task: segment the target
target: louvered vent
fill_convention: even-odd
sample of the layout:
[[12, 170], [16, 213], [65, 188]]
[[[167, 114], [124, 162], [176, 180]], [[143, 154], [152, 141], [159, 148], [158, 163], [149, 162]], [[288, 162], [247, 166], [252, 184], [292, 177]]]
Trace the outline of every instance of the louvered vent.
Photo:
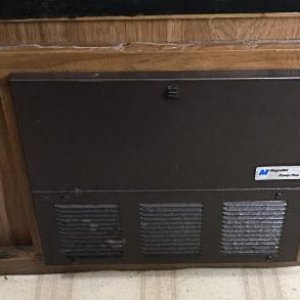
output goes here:
[[118, 257], [123, 255], [123, 246], [124, 244], [122, 236], [121, 221], [119, 206], [117, 204], [99, 205], [87, 205], [75, 204], [73, 205], [55, 205], [59, 251], [63, 255], [70, 257]]
[[141, 245], [143, 254], [148, 255], [199, 255], [201, 250], [201, 238], [202, 216], [202, 204], [196, 203], [186, 203], [184, 204], [173, 203], [169, 204], [140, 204], [140, 211]]
[[280, 247], [282, 231], [285, 219], [287, 202], [283, 201], [229, 201], [224, 203], [223, 210], [222, 236], [221, 245], [221, 252], [226, 255], [261, 255], [276, 254], [280, 251]]

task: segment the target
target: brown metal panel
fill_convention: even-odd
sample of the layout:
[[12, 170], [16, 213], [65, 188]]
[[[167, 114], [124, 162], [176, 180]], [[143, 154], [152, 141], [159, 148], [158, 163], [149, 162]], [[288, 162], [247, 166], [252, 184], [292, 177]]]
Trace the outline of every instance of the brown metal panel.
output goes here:
[[[255, 167], [265, 165], [299, 165], [298, 152], [298, 114], [300, 110], [298, 95], [300, 91], [299, 72], [266, 71], [262, 72], [192, 72], [156, 73], [26, 74], [13, 76], [11, 80], [32, 190], [34, 195], [47, 262], [53, 264], [70, 263], [73, 259], [60, 255], [57, 243], [55, 204], [103, 204], [118, 203], [121, 207], [123, 234], [126, 241], [125, 254], [122, 258], [104, 258], [105, 263], [225, 262], [256, 261], [295, 261], [298, 247], [299, 225], [297, 220], [299, 181], [271, 181], [255, 182], [254, 177]], [[145, 202], [203, 203], [203, 235], [201, 256], [165, 257], [143, 257], [139, 248], [139, 206]], [[279, 198], [288, 202], [279, 253], [274, 256], [263, 254], [253, 256], [241, 255], [226, 257], [220, 252], [223, 202], [227, 200], [236, 201], [273, 201]], [[87, 263], [92, 261], [76, 257], [75, 262]], [[94, 263], [104, 259], [93, 258]]]

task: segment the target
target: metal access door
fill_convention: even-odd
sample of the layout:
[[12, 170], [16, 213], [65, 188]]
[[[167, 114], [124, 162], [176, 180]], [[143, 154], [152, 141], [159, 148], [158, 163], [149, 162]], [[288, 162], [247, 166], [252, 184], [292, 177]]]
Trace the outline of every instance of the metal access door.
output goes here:
[[[300, 130], [299, 122], [300, 110], [300, 74], [279, 72], [191, 72], [174, 72], [170, 73], [18, 74], [11, 77], [12, 91], [21, 133], [30, 182], [35, 199], [44, 248], [51, 264], [64, 261], [57, 236], [64, 228], [61, 222], [61, 216], [70, 213], [59, 209], [61, 202], [71, 206], [80, 203], [87, 205], [117, 203], [117, 210], [112, 214], [119, 214], [123, 230], [118, 236], [118, 240], [131, 240], [129, 248], [125, 244], [121, 260], [135, 262], [134, 258], [139, 257], [139, 262], [154, 262], [140, 250], [143, 244], [138, 233], [143, 224], [140, 211], [145, 203], [151, 201], [146, 194], [152, 193], [152, 201], [162, 203], [172, 201], [181, 205], [191, 200], [178, 194], [186, 192], [195, 192], [192, 202], [203, 204], [201, 223], [201, 256], [162, 257], [159, 261], [258, 261], [270, 256], [267, 251], [250, 255], [241, 252], [234, 255], [222, 255], [222, 228], [235, 222], [223, 223], [227, 209], [237, 209], [227, 205], [227, 201], [246, 201], [241, 208], [247, 211], [252, 209], [247, 201], [279, 201], [270, 210], [264, 211], [264, 202], [255, 207], [251, 218], [255, 218], [255, 210], [262, 207], [261, 216], [277, 209], [284, 211], [284, 225], [279, 243], [281, 251], [275, 255], [275, 260], [295, 260], [298, 247], [299, 228], [297, 218], [299, 207], [297, 200], [300, 186], [300, 180], [255, 180], [255, 169], [260, 166], [300, 166]], [[72, 232], [75, 240], [68, 243], [75, 246], [82, 232]], [[76, 213], [87, 214], [89, 207], [75, 207]], [[135, 192], [141, 193], [140, 200], [127, 194]], [[173, 193], [173, 200], [164, 198], [164, 192]], [[217, 226], [212, 226], [209, 220], [215, 218]], [[99, 208], [99, 219], [106, 208]], [[104, 197], [105, 193], [112, 193], [116, 196]], [[212, 252], [211, 245], [219, 245]], [[105, 259], [93, 255], [91, 259]], [[136, 232], [133, 241], [130, 232]], [[91, 234], [91, 248], [94, 240]], [[209, 242], [212, 235], [214, 242]], [[152, 248], [158, 246], [150, 243]]]
[[208, 74], [204, 73], [138, 74], [126, 74], [22, 75], [12, 77], [13, 94], [22, 134], [31, 183], [33, 190], [68, 190], [77, 188], [84, 190], [160, 189], [190, 189], [292, 187], [299, 187], [299, 181], [254, 182], [254, 169], [259, 166], [274, 166], [299, 165], [300, 133], [299, 125], [300, 107], [299, 101], [300, 87], [299, 78], [281, 77], [268, 77], [258, 74], [238, 74], [234, 77], [221, 73]]

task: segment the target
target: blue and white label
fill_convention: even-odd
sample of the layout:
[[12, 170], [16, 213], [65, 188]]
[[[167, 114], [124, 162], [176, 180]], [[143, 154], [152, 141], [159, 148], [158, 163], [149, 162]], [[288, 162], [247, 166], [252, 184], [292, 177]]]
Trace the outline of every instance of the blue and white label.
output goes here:
[[260, 180], [300, 180], [300, 166], [264, 166], [262, 167], [257, 167], [256, 169], [255, 176], [255, 180], [259, 181]]

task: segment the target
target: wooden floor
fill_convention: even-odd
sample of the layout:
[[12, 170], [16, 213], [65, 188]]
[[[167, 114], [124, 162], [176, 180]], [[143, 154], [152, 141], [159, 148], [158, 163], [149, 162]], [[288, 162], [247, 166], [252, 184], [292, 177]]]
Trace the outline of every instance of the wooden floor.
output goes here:
[[189, 299], [206, 300], [251, 300], [287, 300], [300, 299], [300, 267], [289, 267], [285, 268], [261, 269], [192, 269], [173, 271], [153, 271], [141, 272], [137, 271], [131, 272], [126, 271], [120, 272], [113, 271], [67, 274], [32, 276], [34, 275], [0, 277], [0, 300], [33, 300], [75, 300], [79, 299], [90, 300], [107, 300], [114, 299], [121, 300], [125, 299], [136, 300], [184, 300]]

